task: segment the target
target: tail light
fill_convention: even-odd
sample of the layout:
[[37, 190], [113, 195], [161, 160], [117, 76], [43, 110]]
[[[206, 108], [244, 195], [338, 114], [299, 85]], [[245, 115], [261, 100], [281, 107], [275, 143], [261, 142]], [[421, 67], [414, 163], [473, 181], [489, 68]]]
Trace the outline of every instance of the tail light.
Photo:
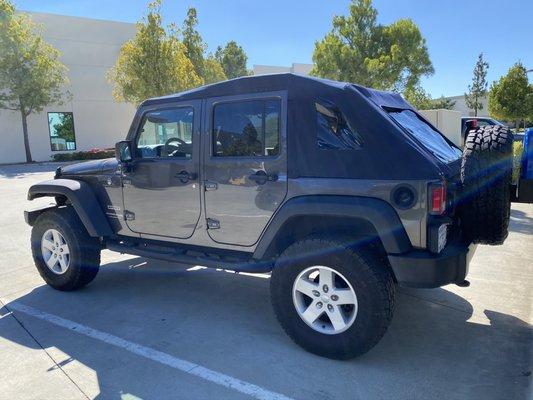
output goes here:
[[430, 197], [429, 201], [430, 207], [430, 214], [437, 215], [441, 215], [445, 213], [446, 207], [446, 182], [434, 184], [430, 184]]

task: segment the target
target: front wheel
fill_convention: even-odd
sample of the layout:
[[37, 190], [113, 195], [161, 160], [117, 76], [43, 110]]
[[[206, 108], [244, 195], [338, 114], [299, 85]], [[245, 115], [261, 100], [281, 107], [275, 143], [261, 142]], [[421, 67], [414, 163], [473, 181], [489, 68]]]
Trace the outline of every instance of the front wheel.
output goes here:
[[287, 248], [280, 257], [273, 271], [271, 281], [271, 299], [276, 316], [285, 331], [298, 345], [311, 352], [328, 358], [347, 359], [361, 355], [375, 346], [384, 334], [392, 318], [394, 303], [394, 283], [390, 267], [386, 265], [376, 248], [355, 249], [344, 241], [339, 239], [309, 238], [295, 243]]
[[31, 238], [31, 244], [34, 261], [38, 271], [47, 284], [58, 290], [69, 291], [78, 289], [88, 284], [96, 277], [100, 262], [100, 246], [97, 239], [89, 236], [82, 223], [74, 210], [70, 207], [61, 207], [41, 214], [36, 221], [32, 229]]

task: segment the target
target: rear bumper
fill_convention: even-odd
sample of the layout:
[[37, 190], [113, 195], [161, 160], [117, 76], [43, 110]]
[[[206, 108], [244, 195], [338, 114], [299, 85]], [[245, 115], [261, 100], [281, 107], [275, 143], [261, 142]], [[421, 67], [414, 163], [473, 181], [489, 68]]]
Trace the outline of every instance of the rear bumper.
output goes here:
[[469, 245], [449, 244], [441, 253], [437, 254], [431, 253], [427, 251], [416, 250], [406, 253], [398, 255], [389, 255], [388, 257], [398, 283], [403, 286], [422, 288], [434, 288], [453, 283], [464, 281], [468, 273], [469, 263], [476, 249], [476, 245]]

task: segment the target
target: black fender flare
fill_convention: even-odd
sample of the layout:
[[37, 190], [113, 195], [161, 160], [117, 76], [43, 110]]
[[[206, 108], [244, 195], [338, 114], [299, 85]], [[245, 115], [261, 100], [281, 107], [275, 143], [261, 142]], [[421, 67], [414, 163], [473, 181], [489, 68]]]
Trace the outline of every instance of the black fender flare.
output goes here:
[[263, 233], [256, 247], [253, 257], [257, 259], [273, 257], [273, 244], [279, 232], [283, 229], [285, 224], [292, 218], [310, 216], [327, 218], [331, 217], [352, 218], [366, 221], [374, 227], [385, 249], [388, 254], [400, 254], [411, 250], [412, 246], [404, 227], [398, 215], [392, 206], [383, 200], [370, 197], [334, 195], [306, 195], [293, 198], [284, 203], [275, 214]]
[[[30, 187], [27, 196], [28, 200], [33, 200], [40, 197], [47, 197], [64, 196], [73, 207], [86, 229], [89, 235], [93, 237], [108, 237], [114, 234], [94, 192], [88, 183], [70, 179], [55, 179], [41, 182]], [[35, 220], [35, 215], [25, 215], [28, 223]], [[43, 213], [47, 208], [34, 211], [30, 213]]]

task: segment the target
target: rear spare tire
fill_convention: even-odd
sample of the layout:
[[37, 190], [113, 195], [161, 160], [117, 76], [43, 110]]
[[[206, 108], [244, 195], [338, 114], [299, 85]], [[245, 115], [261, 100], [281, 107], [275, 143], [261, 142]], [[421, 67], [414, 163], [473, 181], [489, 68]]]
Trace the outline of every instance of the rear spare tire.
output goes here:
[[474, 243], [497, 245], [502, 244], [507, 237], [510, 213], [510, 189], [512, 170], [512, 151], [513, 135], [507, 127], [501, 126], [485, 126], [469, 132], [467, 136], [462, 158], [461, 173], [461, 179], [465, 189], [460, 210], [463, 233], [466, 239]]

